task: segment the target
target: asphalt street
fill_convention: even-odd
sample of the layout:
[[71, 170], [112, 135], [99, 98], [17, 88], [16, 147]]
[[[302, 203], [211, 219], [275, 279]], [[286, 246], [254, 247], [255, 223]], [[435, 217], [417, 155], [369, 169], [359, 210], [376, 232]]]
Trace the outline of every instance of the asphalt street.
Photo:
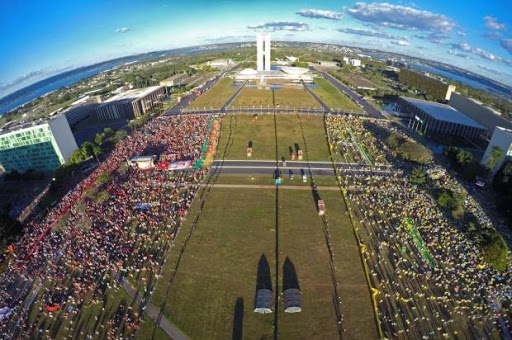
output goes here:
[[[330, 176], [334, 175], [334, 170], [331, 162], [310, 162], [302, 161], [289, 161], [284, 163], [281, 161], [262, 161], [240, 160], [226, 160], [222, 161], [214, 161], [210, 169], [220, 174], [235, 174], [258, 175], [274, 175], [276, 170], [279, 170], [283, 176], [298, 175], [298, 176], [307, 175]], [[387, 166], [378, 166], [372, 167], [362, 164], [352, 163], [354, 164], [340, 163], [335, 167], [345, 174], [389, 174], [397, 172], [397, 170]]]

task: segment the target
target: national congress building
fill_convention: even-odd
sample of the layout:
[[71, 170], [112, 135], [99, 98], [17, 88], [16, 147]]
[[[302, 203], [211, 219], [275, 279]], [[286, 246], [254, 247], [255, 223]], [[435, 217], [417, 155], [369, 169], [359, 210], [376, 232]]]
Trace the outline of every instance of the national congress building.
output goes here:
[[44, 172], [51, 172], [66, 162], [74, 151], [78, 149], [77, 145], [66, 118], [64, 115], [59, 115], [44, 122], [38, 123], [28, 123], [21, 125], [8, 128], [3, 128], [0, 132], [0, 163], [6, 172], [17, 171], [21, 173], [31, 169]]

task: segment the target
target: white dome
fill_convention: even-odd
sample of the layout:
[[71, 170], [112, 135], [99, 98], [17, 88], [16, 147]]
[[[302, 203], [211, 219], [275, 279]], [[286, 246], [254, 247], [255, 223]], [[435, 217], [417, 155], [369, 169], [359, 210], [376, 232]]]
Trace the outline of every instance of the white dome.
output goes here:
[[247, 68], [239, 72], [240, 75], [254, 75], [258, 73], [257, 71], [251, 68]]

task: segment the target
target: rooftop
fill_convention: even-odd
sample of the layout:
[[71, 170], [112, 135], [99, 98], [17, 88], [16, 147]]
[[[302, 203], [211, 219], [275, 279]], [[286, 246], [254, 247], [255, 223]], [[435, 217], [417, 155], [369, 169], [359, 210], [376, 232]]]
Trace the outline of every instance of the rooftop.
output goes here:
[[482, 129], [486, 129], [483, 126], [449, 105], [417, 99], [406, 97], [399, 97], [411, 104], [417, 107], [435, 119], [441, 121], [465, 125]]
[[109, 103], [121, 101], [126, 102], [130, 102], [134, 100], [142, 98], [146, 96], [160, 88], [162, 86], [153, 86], [145, 88], [135, 89], [134, 89], [122, 92], [104, 101], [104, 103]]
[[58, 118], [59, 117], [63, 115], [61, 114], [58, 115], [45, 118], [40, 118], [37, 120], [32, 121], [28, 122], [15, 122], [11, 124], [7, 124], [0, 128], [0, 135], [8, 134], [26, 129], [35, 127], [47, 124], [51, 121]]

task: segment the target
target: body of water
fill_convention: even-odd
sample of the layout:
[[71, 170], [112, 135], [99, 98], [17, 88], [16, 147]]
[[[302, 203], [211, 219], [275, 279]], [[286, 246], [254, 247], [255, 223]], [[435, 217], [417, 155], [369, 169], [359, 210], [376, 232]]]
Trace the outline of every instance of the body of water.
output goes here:
[[[0, 115], [16, 108], [37, 98], [50, 92], [54, 91], [63, 87], [72, 85], [79, 81], [96, 75], [102, 72], [124, 64], [139, 61], [146, 61], [162, 57], [174, 55], [182, 53], [192, 54], [204, 52], [206, 50], [196, 47], [186, 48], [173, 50], [152, 52], [140, 55], [130, 56], [116, 59], [62, 73], [43, 80], [19, 90], [0, 99]], [[222, 48], [209, 49], [209, 51], [216, 51]]]
[[98, 74], [117, 65], [109, 65], [111, 64], [87, 70], [66, 76], [57, 78], [53, 77], [39, 82], [40, 86], [26, 92], [17, 97], [0, 104], [0, 114], [7, 112], [43, 95], [63, 87], [71, 85], [82, 80]]
[[464, 76], [463, 74], [451, 72], [447, 70], [437, 68], [425, 65], [411, 64], [411, 68], [412, 67], [418, 70], [435, 74], [442, 76], [446, 78], [454, 80], [461, 83], [478, 89], [490, 91], [494, 92], [497, 89], [486, 84], [470, 78]]

